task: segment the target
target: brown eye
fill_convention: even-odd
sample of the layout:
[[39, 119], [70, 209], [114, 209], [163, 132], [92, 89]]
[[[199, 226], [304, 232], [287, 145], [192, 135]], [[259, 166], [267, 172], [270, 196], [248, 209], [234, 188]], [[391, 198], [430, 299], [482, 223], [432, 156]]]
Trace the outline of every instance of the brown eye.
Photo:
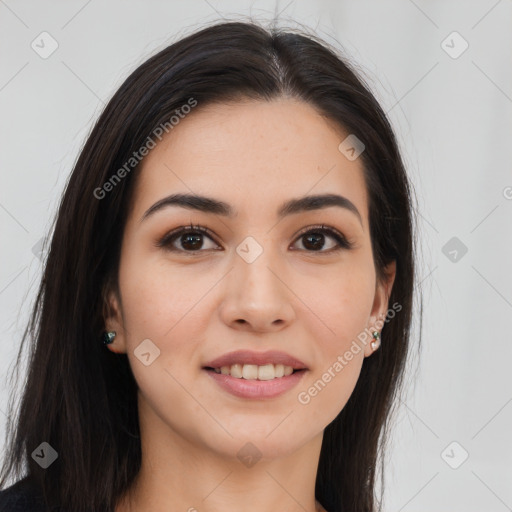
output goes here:
[[170, 251], [193, 252], [201, 252], [201, 250], [209, 250], [217, 248], [218, 246], [215, 242], [213, 247], [204, 247], [205, 243], [204, 238], [207, 238], [214, 242], [207, 229], [200, 226], [192, 225], [188, 227], [183, 227], [166, 234], [157, 244], [158, 247], [164, 247]]
[[[312, 227], [306, 229], [308, 230], [299, 235], [298, 240], [303, 240], [304, 249], [308, 252], [319, 252], [323, 253], [336, 251], [342, 249], [348, 249], [352, 248], [352, 244], [340, 233], [332, 228], [327, 228], [323, 225], [310, 228]], [[324, 249], [326, 242], [326, 238], [329, 238], [335, 241], [334, 245], [325, 250]]]

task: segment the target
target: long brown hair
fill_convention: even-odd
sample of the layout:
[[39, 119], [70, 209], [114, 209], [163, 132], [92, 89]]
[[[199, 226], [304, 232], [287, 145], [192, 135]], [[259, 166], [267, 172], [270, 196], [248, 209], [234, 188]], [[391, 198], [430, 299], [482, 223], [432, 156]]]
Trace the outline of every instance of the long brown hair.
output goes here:
[[[132, 483], [142, 463], [137, 405], [137, 386], [125, 354], [114, 354], [101, 345], [106, 290], [117, 287], [117, 276], [123, 232], [139, 166], [134, 164], [100, 199], [98, 190], [127, 162], [153, 132], [193, 97], [200, 106], [246, 98], [265, 101], [285, 95], [305, 101], [327, 118], [365, 143], [365, 149], [361, 156], [369, 200], [369, 221], [373, 255], [378, 279], [383, 279], [386, 264], [396, 260], [396, 276], [388, 303], [401, 305], [400, 311], [382, 328], [382, 348], [364, 361], [359, 380], [346, 406], [325, 430], [316, 482], [316, 497], [329, 512], [373, 512], [379, 504], [375, 493], [377, 469], [385, 442], [390, 416], [402, 379], [409, 346], [415, 277], [412, 191], [391, 125], [369, 88], [339, 53], [317, 37], [294, 30], [268, 29], [247, 22], [222, 22], [206, 27], [161, 50], [133, 71], [111, 98], [88, 137], [71, 174], [57, 212], [41, 285], [18, 353], [18, 365], [25, 340], [31, 339], [28, 374], [17, 417], [7, 428], [7, 451], [0, 477], [0, 487], [12, 476], [29, 478], [43, 494], [48, 506], [59, 506], [74, 512], [110, 512]], [[45, 470], [30, 455], [44, 441], [56, 450], [59, 458]], [[13, 419], [15, 403], [13, 398], [8, 405]]]

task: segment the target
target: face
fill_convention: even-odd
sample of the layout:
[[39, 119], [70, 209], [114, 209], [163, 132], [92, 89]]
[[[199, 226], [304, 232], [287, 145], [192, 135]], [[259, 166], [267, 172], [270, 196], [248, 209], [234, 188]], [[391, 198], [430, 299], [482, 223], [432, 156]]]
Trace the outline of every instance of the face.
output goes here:
[[[120, 297], [111, 292], [109, 298], [112, 314], [106, 320], [106, 328], [118, 332], [109, 350], [126, 353], [139, 388], [140, 427], [149, 432], [158, 430], [185, 444], [226, 457], [234, 457], [244, 444], [250, 441], [264, 457], [274, 457], [299, 450], [318, 437], [343, 408], [356, 385], [364, 359], [372, 354], [371, 344], [356, 341], [386, 313], [395, 269], [387, 283], [377, 283], [368, 224], [368, 202], [361, 159], [349, 160], [337, 147], [349, 135], [319, 115], [312, 107], [296, 100], [282, 99], [269, 102], [249, 102], [198, 108], [182, 120], [143, 160], [124, 233], [119, 272]], [[254, 367], [231, 368], [232, 376], [204, 368], [213, 360], [239, 349], [254, 352], [281, 351], [299, 361], [299, 372], [269, 380], [255, 380]], [[231, 216], [218, 207], [213, 211], [188, 201], [188, 207], [170, 202], [148, 210], [162, 199], [175, 194], [193, 194], [222, 202]], [[342, 205], [317, 201], [304, 210], [299, 203], [282, 213], [282, 206], [290, 201], [328, 193], [348, 199]], [[262, 378], [282, 370], [256, 362]], [[236, 377], [237, 368], [249, 379]]]

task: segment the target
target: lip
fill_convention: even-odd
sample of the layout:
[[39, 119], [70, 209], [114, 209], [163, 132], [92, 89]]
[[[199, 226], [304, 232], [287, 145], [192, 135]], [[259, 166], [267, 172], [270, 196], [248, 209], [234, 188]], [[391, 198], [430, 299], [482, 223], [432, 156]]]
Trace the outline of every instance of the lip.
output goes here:
[[218, 374], [211, 370], [203, 369], [221, 388], [235, 396], [242, 398], [258, 399], [271, 398], [281, 395], [296, 386], [303, 377], [307, 370], [297, 371], [289, 375], [267, 381], [253, 380], [241, 378], [235, 378], [230, 375]]
[[275, 350], [263, 352], [258, 352], [247, 350], [238, 350], [223, 355], [205, 364], [202, 368], [220, 368], [223, 366], [230, 366], [234, 364], [251, 364], [260, 366], [268, 364], [281, 364], [292, 367], [295, 370], [308, 369], [304, 363], [296, 358], [284, 352]]

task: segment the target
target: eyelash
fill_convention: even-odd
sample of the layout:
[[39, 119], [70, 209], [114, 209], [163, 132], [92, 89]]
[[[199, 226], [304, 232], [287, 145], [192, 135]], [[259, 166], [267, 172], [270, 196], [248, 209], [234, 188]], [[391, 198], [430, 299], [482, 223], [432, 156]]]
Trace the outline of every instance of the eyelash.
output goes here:
[[[188, 227], [181, 227], [166, 234], [156, 243], [157, 247], [166, 249], [173, 252], [182, 252], [188, 255], [194, 255], [197, 253], [205, 252], [205, 250], [200, 249], [196, 251], [187, 251], [175, 248], [171, 244], [174, 240], [185, 234], [195, 234], [200, 233], [209, 237], [213, 241], [217, 243], [209, 229], [199, 225], [190, 224]], [[348, 250], [353, 249], [353, 243], [347, 240], [340, 232], [333, 228], [323, 224], [308, 227], [301, 231], [295, 240], [297, 241], [302, 237], [310, 233], [319, 233], [326, 234], [334, 239], [339, 245], [326, 251], [322, 250], [317, 251], [301, 249], [306, 252], [316, 254], [327, 254], [339, 251], [343, 249]]]

